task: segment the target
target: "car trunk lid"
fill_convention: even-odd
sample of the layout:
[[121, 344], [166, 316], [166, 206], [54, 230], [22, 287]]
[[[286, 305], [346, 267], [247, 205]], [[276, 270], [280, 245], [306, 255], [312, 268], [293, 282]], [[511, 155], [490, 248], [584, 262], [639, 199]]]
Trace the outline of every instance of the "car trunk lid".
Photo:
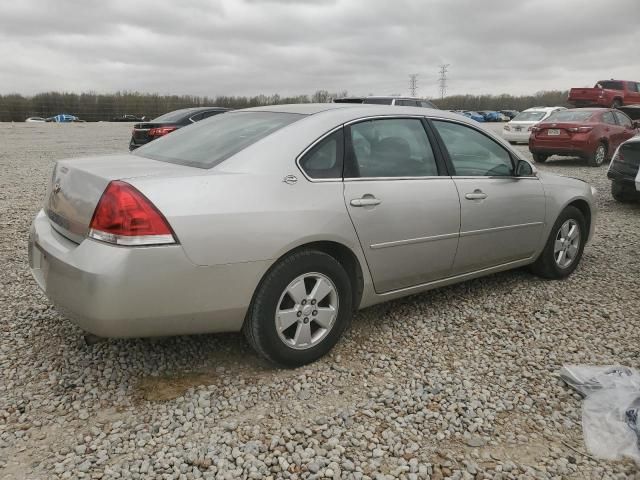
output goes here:
[[125, 154], [90, 158], [57, 161], [46, 192], [44, 209], [53, 227], [58, 233], [79, 244], [86, 236], [94, 211], [99, 200], [110, 181], [152, 176], [188, 176], [205, 174], [207, 170], [167, 163], [132, 155]]

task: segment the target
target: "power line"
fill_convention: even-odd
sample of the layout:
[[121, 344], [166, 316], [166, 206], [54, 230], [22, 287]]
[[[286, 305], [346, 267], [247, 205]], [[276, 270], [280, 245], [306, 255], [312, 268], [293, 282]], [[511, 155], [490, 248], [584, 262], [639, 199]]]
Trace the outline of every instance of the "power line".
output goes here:
[[411, 97], [415, 97], [417, 92], [418, 86], [417, 84], [418, 74], [410, 74], [409, 77], [409, 90]]
[[441, 64], [440, 67], [439, 74], [440, 72], [439, 83], [441, 96], [442, 100], [445, 96], [447, 87], [447, 74], [448, 68], [451, 64]]

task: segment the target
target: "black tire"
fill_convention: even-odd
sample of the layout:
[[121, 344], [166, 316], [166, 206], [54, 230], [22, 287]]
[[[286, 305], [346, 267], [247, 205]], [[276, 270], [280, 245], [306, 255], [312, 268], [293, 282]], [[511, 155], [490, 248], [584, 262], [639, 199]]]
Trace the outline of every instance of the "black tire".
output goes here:
[[611, 193], [614, 199], [619, 202], [624, 203], [630, 203], [635, 201], [640, 198], [640, 193], [635, 191], [633, 188], [618, 182], [612, 182], [611, 187]]
[[622, 101], [621, 103], [620, 99], [614, 99], [611, 105], [611, 108], [616, 109], [617, 109], [622, 106]]
[[[588, 232], [584, 216], [580, 210], [572, 206], [567, 206], [560, 214], [555, 222], [542, 252], [531, 268], [534, 273], [541, 277], [551, 279], [563, 279], [570, 275], [577, 267], [581, 260], [584, 248], [585, 242], [588, 236]], [[563, 224], [570, 219], [575, 220], [579, 227], [580, 241], [577, 254], [569, 265], [564, 268], [560, 267], [556, 261], [554, 253], [554, 249], [556, 238]]]
[[[328, 254], [314, 250], [301, 250], [291, 254], [280, 261], [266, 274], [257, 289], [243, 326], [243, 332], [249, 343], [261, 357], [277, 365], [293, 368], [307, 364], [320, 358], [330, 351], [350, 324], [352, 312], [352, 287], [350, 279], [341, 264]], [[325, 337], [315, 345], [303, 350], [298, 350], [286, 344], [279, 336], [276, 325], [276, 310], [281, 297], [288, 285], [298, 277], [311, 272], [323, 274], [333, 282], [338, 298], [338, 314]]]
[[534, 153], [532, 154], [534, 162], [539, 163], [545, 163], [549, 156], [549, 155], [537, 153]]
[[[587, 162], [589, 166], [593, 167], [597, 167], [602, 166], [605, 162], [607, 158], [607, 146], [604, 142], [600, 142], [597, 147], [593, 154], [587, 156]], [[600, 156], [600, 151], [604, 150], [603, 154], [604, 155]]]

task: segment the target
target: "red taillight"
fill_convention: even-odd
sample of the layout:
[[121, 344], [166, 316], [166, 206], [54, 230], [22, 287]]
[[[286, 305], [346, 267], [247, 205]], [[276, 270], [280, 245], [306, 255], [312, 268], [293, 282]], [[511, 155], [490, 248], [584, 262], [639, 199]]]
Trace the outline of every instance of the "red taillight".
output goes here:
[[528, 128], [528, 131], [536, 133], [540, 131], [541, 129], [541, 128], [534, 126], [532, 126]]
[[108, 184], [97, 205], [90, 224], [89, 237], [112, 244], [133, 246], [140, 245], [174, 244], [176, 240], [166, 219], [161, 213], [142, 193], [126, 182], [120, 181], [113, 181]]
[[152, 137], [156, 137], [163, 136], [177, 129], [177, 127], [155, 127], [157, 128], [152, 128], [148, 131], [148, 135]]
[[594, 128], [590, 126], [583, 126], [581, 127], [572, 127], [567, 129], [569, 132], [574, 133], [587, 133], [589, 132]]

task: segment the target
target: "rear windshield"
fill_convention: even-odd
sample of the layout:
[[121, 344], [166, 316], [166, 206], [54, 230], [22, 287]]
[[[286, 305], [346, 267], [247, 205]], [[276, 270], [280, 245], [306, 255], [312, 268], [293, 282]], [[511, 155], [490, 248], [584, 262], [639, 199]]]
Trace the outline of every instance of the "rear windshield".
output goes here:
[[623, 85], [621, 81], [599, 81], [595, 88], [599, 87], [604, 89], [619, 90], [624, 90]]
[[587, 110], [583, 110], [581, 111], [561, 111], [555, 112], [544, 122], [580, 122], [588, 120], [594, 113], [594, 112]]
[[528, 112], [522, 112], [513, 118], [513, 121], [540, 121], [544, 116], [546, 112], [542, 111], [532, 111]]
[[189, 115], [197, 112], [196, 110], [186, 109], [182, 109], [180, 110], [173, 111], [162, 115], [152, 120], [152, 122], [164, 122], [168, 123], [173, 122], [177, 122]]
[[392, 105], [392, 99], [390, 98], [366, 98], [363, 103], [368, 104]]
[[136, 155], [161, 161], [200, 168], [211, 168], [259, 140], [305, 116], [300, 114], [271, 112], [235, 112], [215, 116], [180, 129], [170, 134], [153, 141], [134, 151]]

